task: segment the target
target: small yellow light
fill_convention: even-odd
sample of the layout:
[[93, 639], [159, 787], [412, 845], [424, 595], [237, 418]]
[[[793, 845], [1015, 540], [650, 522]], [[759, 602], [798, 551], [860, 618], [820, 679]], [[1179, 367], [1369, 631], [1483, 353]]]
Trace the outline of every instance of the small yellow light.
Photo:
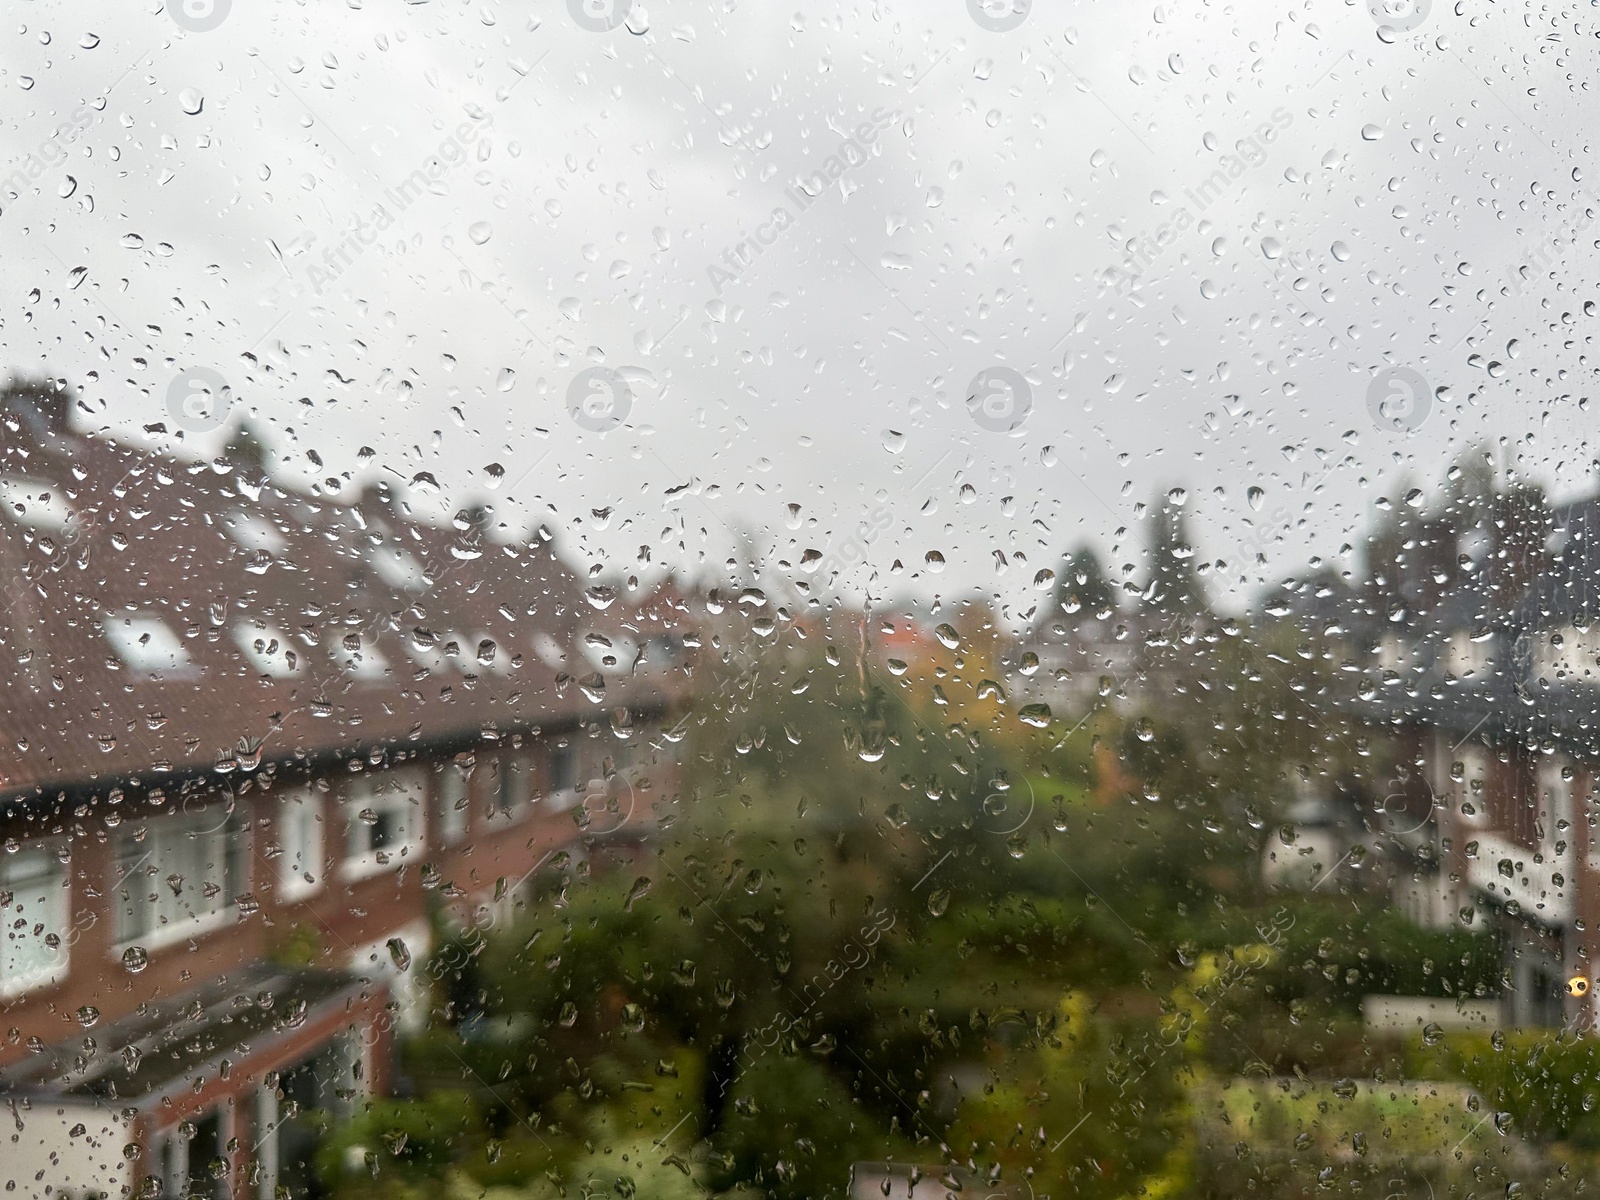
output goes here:
[[1569, 994], [1576, 996], [1584, 996], [1590, 991], [1590, 980], [1582, 975], [1575, 975], [1568, 980], [1567, 987]]

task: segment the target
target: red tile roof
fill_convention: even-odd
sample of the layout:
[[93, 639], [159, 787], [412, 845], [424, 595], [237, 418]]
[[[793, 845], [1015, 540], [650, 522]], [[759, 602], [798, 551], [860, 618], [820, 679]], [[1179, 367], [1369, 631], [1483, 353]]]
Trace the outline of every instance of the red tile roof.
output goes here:
[[[0, 689], [0, 796], [208, 769], [240, 743], [270, 759], [330, 755], [381, 743], [472, 737], [481, 731], [563, 723], [625, 705], [659, 707], [676, 684], [660, 675], [642, 677], [621, 666], [601, 682], [578, 642], [597, 612], [586, 602], [584, 585], [545, 542], [501, 544], [464, 519], [445, 529], [409, 517], [403, 506], [372, 490], [352, 505], [290, 493], [229, 462], [185, 462], [43, 423], [36, 414], [5, 409], [0, 419]], [[129, 663], [105, 635], [104, 620], [156, 617], [182, 648], [184, 665], [153, 670]], [[248, 626], [280, 664], [295, 663], [293, 675], [265, 676], [236, 638]], [[382, 669], [349, 669], [374, 649], [386, 661]]]

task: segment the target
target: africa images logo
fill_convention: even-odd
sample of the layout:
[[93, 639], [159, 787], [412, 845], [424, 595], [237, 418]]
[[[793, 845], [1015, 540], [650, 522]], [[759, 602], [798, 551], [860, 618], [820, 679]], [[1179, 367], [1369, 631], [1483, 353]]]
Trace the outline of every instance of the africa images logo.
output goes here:
[[1426, 21], [1431, 12], [1432, 0], [1368, 0], [1369, 13], [1379, 26], [1405, 32], [1416, 29]]
[[1032, 407], [1031, 388], [1022, 374], [1008, 367], [997, 366], [984, 369], [974, 378], [969, 388], [967, 404], [971, 418], [981, 428], [990, 432], [1008, 434], [1017, 430], [1026, 422]]
[[609, 32], [624, 24], [633, 8], [633, 0], [568, 0], [568, 10], [574, 22], [583, 29], [600, 33]]
[[1008, 32], [1019, 27], [1029, 18], [1033, 5], [1033, 0], [968, 0], [969, 13], [976, 24], [991, 32]]
[[1370, 383], [1367, 392], [1367, 408], [1374, 425], [1380, 429], [1395, 432], [1412, 432], [1423, 424], [1431, 412], [1433, 396], [1431, 385], [1419, 372], [1409, 367], [1391, 367], [1377, 374]]
[[232, 7], [232, 0], [169, 0], [167, 8], [170, 16], [177, 25], [191, 32], [209, 32], [217, 28], [227, 19]]
[[571, 419], [582, 428], [593, 432], [604, 433], [619, 427], [626, 421], [632, 406], [632, 392], [621, 372], [605, 367], [593, 367], [582, 372], [573, 379], [568, 390], [568, 409]]
[[198, 433], [212, 432], [224, 426], [233, 402], [231, 389], [219, 372], [203, 367], [191, 367], [173, 378], [167, 389], [167, 411], [179, 428]]

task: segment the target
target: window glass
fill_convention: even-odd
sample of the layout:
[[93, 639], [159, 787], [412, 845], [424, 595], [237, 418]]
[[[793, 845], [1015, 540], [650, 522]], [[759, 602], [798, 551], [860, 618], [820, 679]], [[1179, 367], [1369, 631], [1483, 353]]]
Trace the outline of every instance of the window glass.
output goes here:
[[286, 677], [298, 674], [302, 668], [300, 656], [284, 634], [275, 627], [256, 622], [242, 622], [234, 627], [233, 635], [235, 642], [255, 672], [265, 676]]
[[0, 475], [0, 510], [14, 522], [36, 530], [59, 533], [67, 531], [73, 514], [59, 487], [42, 480], [9, 475]]
[[458, 843], [467, 831], [470, 816], [468, 810], [470, 799], [467, 772], [455, 763], [450, 763], [440, 768], [437, 775], [440, 839], [447, 844]]
[[360, 875], [391, 868], [421, 847], [424, 834], [425, 776], [417, 768], [364, 774], [347, 782], [343, 803], [346, 826], [345, 853], [346, 873]]
[[153, 819], [125, 832], [118, 838], [115, 923], [117, 943], [126, 946], [164, 944], [198, 926], [218, 921], [246, 889], [250, 871], [249, 830], [223, 807], [213, 806], [197, 812]]
[[525, 811], [535, 798], [535, 768], [528, 752], [509, 748], [499, 755], [496, 801], [498, 812], [505, 814], [517, 814]]
[[325, 851], [325, 826], [320, 795], [316, 789], [297, 789], [281, 795], [278, 808], [279, 862], [279, 884], [286, 896], [303, 895], [317, 890], [323, 883]]
[[1600, 90], [1600, 0], [536, 0], [27, 0], [2, 27], [0, 486], [0, 1200], [634, 1200], [1577, 1200], [1600, 1187], [1600, 430], [1600, 203], [1592, 158]]
[[102, 626], [107, 639], [124, 665], [134, 670], [184, 672], [190, 665], [189, 654], [178, 637], [161, 618], [149, 615], [108, 615], [103, 618]]
[[4, 938], [0, 945], [0, 993], [15, 994], [60, 979], [68, 964], [68, 870], [55, 854], [40, 846], [0, 855], [0, 918], [4, 925]]

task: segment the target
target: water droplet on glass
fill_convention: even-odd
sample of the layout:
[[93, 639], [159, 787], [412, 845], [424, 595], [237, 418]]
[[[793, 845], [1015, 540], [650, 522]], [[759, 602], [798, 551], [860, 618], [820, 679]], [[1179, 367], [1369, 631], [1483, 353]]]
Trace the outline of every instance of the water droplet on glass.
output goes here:
[[179, 92], [179, 100], [180, 106], [183, 112], [189, 115], [198, 115], [203, 111], [204, 99], [203, 95], [197, 88], [185, 88]]
[[491, 223], [484, 221], [472, 223], [468, 230], [468, 235], [471, 241], [478, 245], [483, 245], [491, 239], [493, 233]]
[[412, 959], [410, 952], [405, 942], [400, 937], [391, 937], [386, 944], [391, 958], [397, 970], [403, 973], [410, 967]]

